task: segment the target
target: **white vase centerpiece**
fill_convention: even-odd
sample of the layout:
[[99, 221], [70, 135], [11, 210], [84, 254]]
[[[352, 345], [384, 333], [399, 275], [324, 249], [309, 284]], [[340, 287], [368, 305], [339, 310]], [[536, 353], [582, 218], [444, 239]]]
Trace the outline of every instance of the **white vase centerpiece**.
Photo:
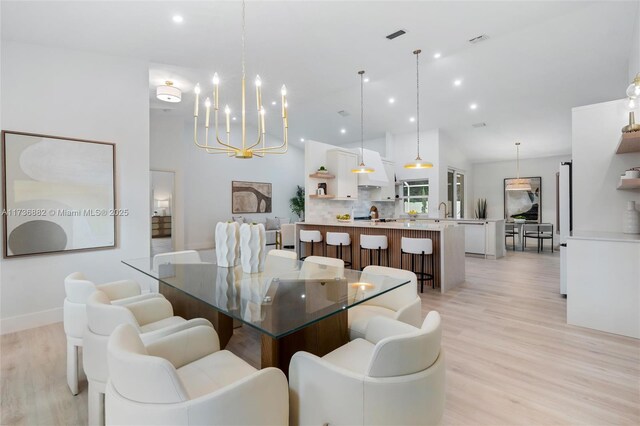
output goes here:
[[264, 271], [266, 255], [266, 235], [264, 225], [260, 224], [243, 224], [240, 228], [240, 257], [243, 272], [251, 274]]
[[628, 201], [627, 205], [627, 209], [624, 214], [623, 228], [623, 232], [627, 234], [640, 234], [640, 213], [636, 208], [636, 201]]
[[223, 267], [232, 267], [234, 266], [239, 255], [240, 240], [239, 225], [237, 222], [218, 222], [216, 226], [215, 239], [217, 265]]

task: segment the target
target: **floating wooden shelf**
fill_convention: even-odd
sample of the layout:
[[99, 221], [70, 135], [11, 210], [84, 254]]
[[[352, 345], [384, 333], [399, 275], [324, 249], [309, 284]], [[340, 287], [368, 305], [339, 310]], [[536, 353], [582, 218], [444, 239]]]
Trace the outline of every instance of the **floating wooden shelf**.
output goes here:
[[313, 199], [332, 199], [336, 197], [333, 195], [324, 195], [310, 194], [309, 197]]
[[633, 178], [629, 179], [620, 179], [618, 184], [616, 189], [623, 190], [640, 189], [640, 178]]
[[616, 154], [623, 154], [627, 153], [640, 152], [640, 130], [635, 132], [627, 133], [623, 133], [620, 139]]
[[323, 179], [334, 179], [335, 177], [336, 176], [328, 173], [316, 173], [318, 172], [309, 175], [310, 178]]

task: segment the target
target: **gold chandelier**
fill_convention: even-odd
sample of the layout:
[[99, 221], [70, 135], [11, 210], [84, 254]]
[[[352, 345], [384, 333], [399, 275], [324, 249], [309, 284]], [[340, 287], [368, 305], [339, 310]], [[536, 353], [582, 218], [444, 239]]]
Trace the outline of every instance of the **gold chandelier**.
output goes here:
[[[242, 5], [242, 79], [241, 83], [242, 103], [242, 143], [240, 147], [231, 143], [231, 128], [230, 124], [231, 112], [229, 106], [225, 105], [224, 111], [226, 118], [226, 141], [221, 140], [218, 128], [219, 96], [219, 89], [220, 79], [216, 72], [213, 77], [213, 104], [208, 96], [205, 101], [206, 114], [205, 119], [205, 139], [204, 144], [198, 142], [198, 123], [200, 94], [201, 90], [198, 83], [195, 88], [194, 127], [194, 142], [197, 147], [203, 149], [210, 154], [226, 154], [231, 157], [243, 159], [248, 159], [254, 156], [263, 157], [268, 154], [286, 154], [288, 147], [288, 107], [286, 97], [287, 92], [284, 84], [281, 89], [281, 110], [283, 130], [283, 144], [268, 147], [266, 143], [265, 110], [262, 102], [261, 79], [257, 75], [255, 80], [256, 92], [256, 100], [258, 115], [258, 134], [254, 143], [247, 142], [246, 115], [245, 44], [245, 4], [243, 0]], [[210, 111], [212, 106], [214, 110], [215, 139], [217, 143], [209, 144]]]

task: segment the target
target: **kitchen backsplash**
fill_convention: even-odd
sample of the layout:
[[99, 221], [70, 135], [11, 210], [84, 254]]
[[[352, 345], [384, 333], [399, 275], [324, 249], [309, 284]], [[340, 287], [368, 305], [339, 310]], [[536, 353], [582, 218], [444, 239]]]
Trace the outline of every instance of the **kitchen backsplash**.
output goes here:
[[360, 187], [358, 190], [358, 199], [353, 201], [349, 200], [337, 200], [307, 199], [305, 207], [305, 220], [310, 222], [313, 221], [335, 221], [337, 215], [344, 214], [351, 214], [353, 208], [355, 217], [365, 216], [369, 216], [369, 211], [372, 205], [376, 206], [378, 210], [380, 218], [386, 218], [393, 217], [395, 213], [395, 202], [386, 201], [382, 202], [371, 201], [376, 191], [372, 188], [368, 188]]

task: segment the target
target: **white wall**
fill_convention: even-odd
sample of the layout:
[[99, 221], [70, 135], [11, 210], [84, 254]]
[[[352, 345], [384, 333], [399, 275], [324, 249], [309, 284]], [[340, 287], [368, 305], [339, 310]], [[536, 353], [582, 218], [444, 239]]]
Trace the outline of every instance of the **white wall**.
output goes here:
[[117, 224], [118, 247], [114, 249], [7, 259], [3, 259], [0, 280], [1, 332], [5, 333], [61, 320], [64, 291], [64, 276], [75, 271], [83, 271], [90, 279], [100, 282], [141, 275], [120, 263], [122, 259], [149, 256], [149, 228], [148, 203], [149, 177], [148, 146], [149, 136], [148, 68], [145, 63], [117, 57], [2, 41], [1, 100], [3, 129], [112, 142], [116, 144], [116, 185], [117, 207], [130, 210], [130, 215], [119, 220]]
[[[377, 151], [382, 157], [386, 157], [386, 138], [377, 138], [375, 139], [371, 139], [364, 141], [364, 148], [370, 150]], [[361, 142], [353, 142], [351, 143], [343, 144], [339, 145], [339, 147], [348, 149], [361, 148]]]
[[[478, 198], [487, 198], [487, 216], [491, 219], [504, 219], [504, 179], [516, 177], [516, 160], [495, 162], [474, 164], [472, 168], [472, 194], [471, 213], [475, 208], [475, 203]], [[556, 174], [559, 170], [560, 162], [571, 160], [571, 156], [554, 156], [523, 160], [520, 161], [520, 177], [541, 177], [542, 193], [542, 221], [556, 225]]]
[[634, 30], [629, 59], [628, 79], [630, 83], [640, 71], [640, 3], [639, 1], [637, 8]]
[[[229, 158], [225, 155], [211, 155], [196, 147], [193, 142], [193, 127], [189, 124], [185, 125], [182, 119], [168, 120], [159, 113], [151, 113], [151, 133], [150, 160], [154, 168], [176, 171], [176, 199], [175, 208], [182, 213], [176, 225], [184, 230], [181, 248], [192, 249], [211, 248], [214, 244], [214, 231], [216, 222], [230, 220], [231, 216], [231, 184], [232, 180], [263, 182], [273, 183], [272, 213], [264, 214], [243, 214], [243, 216], [258, 219], [277, 216], [295, 218], [289, 207], [289, 199], [294, 196], [297, 185], [304, 185], [304, 160], [302, 150], [290, 144], [288, 152], [284, 155], [270, 155], [264, 158], [242, 159]], [[232, 125], [232, 139], [240, 134], [240, 126]], [[280, 140], [268, 135], [270, 145], [281, 144]], [[255, 135], [255, 129], [250, 127], [246, 130], [248, 135]]]
[[624, 99], [575, 108], [572, 112], [573, 197], [573, 210], [574, 230], [587, 231], [622, 232], [623, 228], [622, 218], [628, 201], [634, 200], [640, 205], [640, 193], [636, 191], [615, 190], [620, 176], [628, 168], [640, 166], [640, 153], [615, 154], [621, 134], [620, 129], [627, 123], [627, 113]]

